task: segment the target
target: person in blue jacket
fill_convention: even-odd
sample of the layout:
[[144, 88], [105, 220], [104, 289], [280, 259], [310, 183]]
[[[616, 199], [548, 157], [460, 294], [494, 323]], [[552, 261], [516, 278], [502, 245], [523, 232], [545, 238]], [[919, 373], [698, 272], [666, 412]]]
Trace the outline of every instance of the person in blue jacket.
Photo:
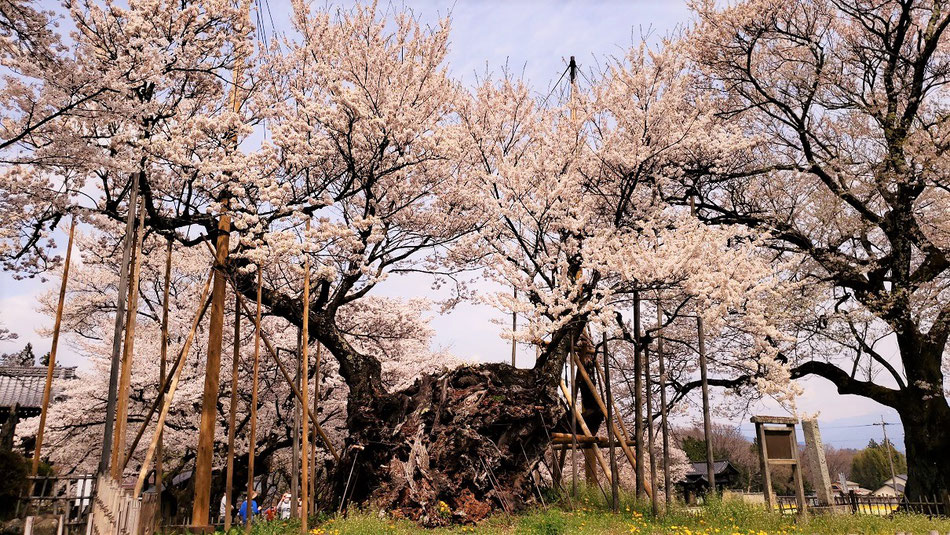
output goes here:
[[[254, 491], [251, 495], [250, 505], [251, 503], [251, 515], [252, 517], [259, 514], [259, 508], [257, 503], [254, 499], [258, 495]], [[246, 498], [239, 510], [239, 516], [242, 522], [246, 522], [247, 516], [248, 501]]]

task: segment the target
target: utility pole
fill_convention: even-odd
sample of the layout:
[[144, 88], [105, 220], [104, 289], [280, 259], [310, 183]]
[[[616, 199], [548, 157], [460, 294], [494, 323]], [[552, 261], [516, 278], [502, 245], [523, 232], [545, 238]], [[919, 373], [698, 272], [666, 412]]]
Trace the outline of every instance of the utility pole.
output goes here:
[[896, 494], [898, 493], [896, 475], [896, 473], [891, 452], [892, 447], [886, 433], [886, 426], [891, 424], [885, 422], [883, 414], [881, 417], [881, 422], [872, 425], [880, 425], [882, 429], [887, 457], [892, 478], [892, 485]]

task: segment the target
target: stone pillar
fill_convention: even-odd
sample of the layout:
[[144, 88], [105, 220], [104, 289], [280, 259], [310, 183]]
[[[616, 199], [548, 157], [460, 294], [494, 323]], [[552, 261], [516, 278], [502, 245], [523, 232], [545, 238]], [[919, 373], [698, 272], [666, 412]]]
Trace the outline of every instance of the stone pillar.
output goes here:
[[817, 421], [813, 419], [805, 419], [801, 421], [805, 442], [806, 452], [811, 473], [815, 479], [814, 483], [819, 502], [823, 505], [834, 505], [834, 500], [831, 488], [831, 483], [826, 462], [824, 450]]

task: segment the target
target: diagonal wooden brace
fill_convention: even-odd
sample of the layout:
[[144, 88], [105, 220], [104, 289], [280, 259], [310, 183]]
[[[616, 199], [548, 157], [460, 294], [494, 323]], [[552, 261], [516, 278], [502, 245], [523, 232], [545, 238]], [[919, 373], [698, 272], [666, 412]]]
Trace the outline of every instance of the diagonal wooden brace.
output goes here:
[[[621, 424], [622, 433], [618, 429], [614, 421], [607, 419], [607, 409], [588, 373], [575, 354], [571, 354], [574, 360], [577, 368], [592, 394], [600, 410], [608, 422], [608, 429], [615, 437], [624, 454], [635, 470], [638, 463], [633, 453], [628, 446], [628, 437], [622, 423]], [[648, 496], [652, 497], [654, 491], [648, 481], [643, 483]], [[614, 406], [614, 414], [620, 414]]]
[[[611, 479], [611, 473], [608, 465], [597, 444], [590, 444], [594, 455], [608, 480]], [[592, 433], [577, 408], [573, 405], [572, 413], [574, 418], [584, 434], [585, 437], [593, 437]], [[562, 379], [560, 383], [561, 390], [566, 399], [568, 407], [572, 407], [571, 398], [569, 390]]]

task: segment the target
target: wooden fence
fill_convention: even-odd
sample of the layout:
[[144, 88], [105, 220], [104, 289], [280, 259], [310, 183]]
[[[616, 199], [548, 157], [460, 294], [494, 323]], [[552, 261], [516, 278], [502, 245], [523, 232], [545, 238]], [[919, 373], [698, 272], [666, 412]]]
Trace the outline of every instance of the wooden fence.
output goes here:
[[131, 489], [122, 488], [119, 483], [107, 475], [100, 475], [97, 482], [97, 489], [92, 509], [92, 516], [90, 524], [90, 535], [152, 535], [156, 529], [156, 525], [158, 502], [157, 495], [152, 492], [143, 493], [141, 500], [134, 499]]
[[20, 496], [16, 509], [16, 516], [21, 518], [30, 517], [53, 517], [59, 519], [65, 533], [80, 533], [85, 531], [94, 491], [95, 475], [73, 475], [64, 477], [58, 476], [30, 476], [26, 493]]
[[[839, 513], [846, 512], [857, 515], [868, 515], [885, 516], [899, 512], [904, 512], [922, 514], [929, 516], [950, 516], [950, 496], [945, 492], [940, 496], [926, 496], [915, 500], [911, 500], [904, 496], [882, 496], [858, 495], [852, 491], [847, 495], [836, 495], [834, 507], [819, 505], [816, 496], [806, 497], [806, 508], [818, 511], [832, 510]], [[778, 496], [777, 503], [779, 511], [785, 514], [792, 514], [797, 513], [797, 502], [795, 496]]]

